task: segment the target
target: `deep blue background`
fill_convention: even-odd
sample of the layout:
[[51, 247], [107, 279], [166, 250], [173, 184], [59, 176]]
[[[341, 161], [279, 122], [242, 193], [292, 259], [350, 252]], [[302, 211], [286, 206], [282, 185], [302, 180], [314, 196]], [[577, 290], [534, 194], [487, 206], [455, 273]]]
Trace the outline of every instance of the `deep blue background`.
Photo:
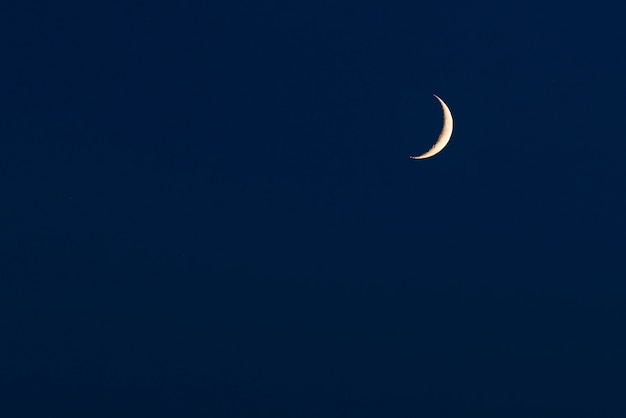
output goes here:
[[[626, 417], [626, 270], [624, 263], [626, 225], [624, 99], [626, 95], [623, 8], [565, 2], [471, 4], [466, 2], [278, 1], [202, 2], [16, 2], [3, 8], [2, 36], [10, 47], [3, 53], [0, 130], [0, 326], [0, 408], [3, 416], [300, 417]], [[407, 157], [428, 150], [441, 128], [441, 110], [432, 93], [443, 97], [455, 115], [455, 133], [445, 152], [430, 160], [414, 161]]]

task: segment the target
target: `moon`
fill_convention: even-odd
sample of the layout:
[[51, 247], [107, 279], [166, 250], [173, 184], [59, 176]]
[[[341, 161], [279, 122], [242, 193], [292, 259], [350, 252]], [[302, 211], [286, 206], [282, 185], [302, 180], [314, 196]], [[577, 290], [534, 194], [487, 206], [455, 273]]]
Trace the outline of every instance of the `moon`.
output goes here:
[[443, 127], [437, 140], [435, 144], [426, 152], [418, 156], [410, 156], [411, 159], [419, 160], [429, 158], [437, 154], [443, 150], [449, 142], [452, 135], [453, 127], [453, 119], [450, 111], [448, 107], [444, 101], [439, 97], [437, 95], [433, 95], [440, 103], [442, 107], [443, 111], [444, 120]]

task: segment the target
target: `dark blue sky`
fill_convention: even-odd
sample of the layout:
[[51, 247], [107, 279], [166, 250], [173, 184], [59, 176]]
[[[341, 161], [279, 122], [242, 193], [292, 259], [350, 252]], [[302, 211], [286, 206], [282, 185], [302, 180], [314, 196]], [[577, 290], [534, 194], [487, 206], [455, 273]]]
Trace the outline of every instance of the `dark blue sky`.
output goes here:
[[[3, 416], [404, 417], [625, 417], [626, 369], [626, 294], [624, 258], [626, 223], [624, 109], [626, 62], [623, 52], [623, 9], [558, 2], [536, 6], [502, 2], [480, 5], [461, 2], [275, 1], [146, 2], [14, 2], [2, 12], [10, 22], [1, 29], [10, 46], [4, 53], [0, 145], [0, 315], [5, 342], [0, 347], [0, 407]], [[441, 128], [441, 110], [432, 93], [446, 100], [455, 118], [455, 132], [448, 147], [432, 160], [412, 161], [408, 157], [428, 150]]]

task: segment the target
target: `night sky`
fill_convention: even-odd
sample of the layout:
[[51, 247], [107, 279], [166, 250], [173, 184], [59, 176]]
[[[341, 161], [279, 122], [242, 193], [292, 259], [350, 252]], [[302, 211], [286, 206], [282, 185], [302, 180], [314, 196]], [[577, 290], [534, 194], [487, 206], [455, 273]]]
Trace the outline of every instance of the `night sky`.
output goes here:
[[[556, 1], [538, 4], [518, 2], [282, 1], [162, 1], [50, 2], [24, 0], [3, 6], [3, 37], [0, 133], [0, 415], [8, 417], [626, 417], [626, 139], [623, 126], [626, 91], [624, 7]], [[410, 160], [432, 147], [442, 126], [442, 110], [432, 93], [446, 101], [456, 121], [449, 147], [430, 160]]]

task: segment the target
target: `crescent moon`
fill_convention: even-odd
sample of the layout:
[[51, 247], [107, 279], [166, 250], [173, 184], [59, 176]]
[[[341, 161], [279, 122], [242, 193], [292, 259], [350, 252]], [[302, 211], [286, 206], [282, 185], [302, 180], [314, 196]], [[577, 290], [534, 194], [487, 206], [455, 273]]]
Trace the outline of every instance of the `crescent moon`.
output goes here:
[[437, 154], [443, 150], [449, 142], [452, 135], [453, 127], [453, 119], [450, 111], [448, 107], [444, 101], [436, 95], [432, 95], [440, 102], [443, 110], [444, 122], [442, 130], [435, 144], [426, 152], [418, 156], [410, 156], [411, 159], [419, 160], [428, 158], [433, 156]]

